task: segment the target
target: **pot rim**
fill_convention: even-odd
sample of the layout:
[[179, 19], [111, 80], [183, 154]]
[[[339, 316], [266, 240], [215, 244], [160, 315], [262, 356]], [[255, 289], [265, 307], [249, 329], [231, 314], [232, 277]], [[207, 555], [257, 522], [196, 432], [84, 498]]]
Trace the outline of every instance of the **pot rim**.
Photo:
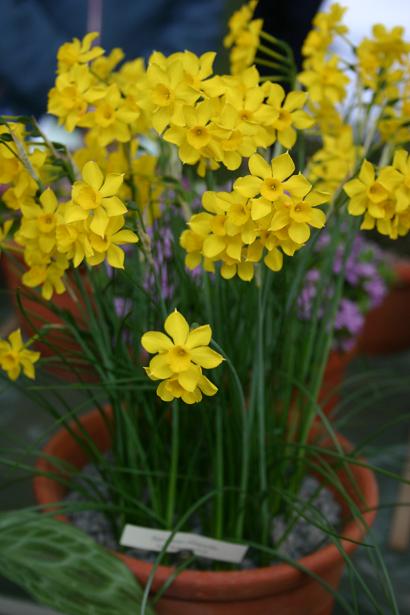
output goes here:
[[[271, 566], [234, 571], [205, 571], [185, 570], [178, 575], [167, 590], [167, 596], [183, 597], [194, 588], [201, 596], [203, 600], [231, 600], [233, 595], [238, 599], [249, 599], [255, 596], [272, 594], [275, 587], [294, 587], [312, 577], [288, 564], [278, 563]], [[342, 547], [348, 556], [358, 547], [374, 520], [378, 501], [378, 486], [373, 472], [368, 468], [358, 465], [350, 464], [351, 471], [367, 504], [367, 509], [362, 514], [363, 523], [353, 520], [346, 524], [340, 534]], [[51, 438], [42, 449], [43, 456], [36, 461], [36, 468], [43, 472], [57, 472], [49, 458], [55, 457], [67, 460], [68, 456], [61, 454], [69, 440], [73, 449], [79, 450], [79, 446], [72, 438], [66, 429], [61, 428]], [[317, 575], [343, 559], [335, 544], [329, 544], [298, 560], [299, 564]], [[33, 490], [38, 504], [48, 506], [61, 500], [59, 492], [62, 486], [53, 479], [45, 476], [36, 476], [33, 480]], [[114, 552], [127, 566], [143, 585], [147, 582], [153, 564], [125, 554]], [[99, 410], [94, 409], [79, 418], [82, 425], [92, 436], [105, 430], [105, 438], [108, 434]], [[156, 591], [163, 585], [174, 571], [173, 567], [160, 565], [156, 570], [152, 590]], [[338, 439], [344, 448], [352, 448], [347, 439], [338, 434]], [[74, 431], [78, 431], [78, 426], [75, 421], [71, 421], [70, 426]], [[58, 515], [58, 519], [69, 523], [68, 518], [63, 515]]]

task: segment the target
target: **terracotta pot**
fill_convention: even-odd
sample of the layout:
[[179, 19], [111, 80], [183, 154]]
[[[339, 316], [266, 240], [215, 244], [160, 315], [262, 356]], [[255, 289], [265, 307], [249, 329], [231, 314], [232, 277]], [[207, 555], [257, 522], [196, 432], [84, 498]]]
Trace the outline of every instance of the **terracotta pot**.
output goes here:
[[322, 409], [325, 414], [329, 415], [341, 399], [341, 388], [348, 366], [357, 353], [356, 347], [347, 352], [331, 351], [328, 360], [325, 370], [321, 389], [319, 395], [319, 401], [322, 405]]
[[410, 348], [410, 261], [399, 261], [395, 266], [397, 280], [381, 304], [367, 315], [364, 327], [358, 341], [358, 351], [362, 354], [373, 355], [395, 353]]
[[[270, 567], [232, 572], [214, 572], [184, 571], [177, 577], [156, 606], [159, 615], [292, 615], [330, 615], [333, 608], [333, 597], [320, 584], [309, 576], [288, 565], [278, 564]], [[353, 486], [346, 472], [340, 472], [339, 477], [352, 498], [362, 507], [365, 501], [367, 512], [362, 512], [365, 523], [370, 526], [374, 520], [378, 497], [377, 485], [373, 474], [367, 468], [351, 465], [350, 470], [356, 481]], [[320, 577], [334, 588], [338, 586], [344, 567], [343, 560], [335, 546], [329, 545], [301, 559], [300, 563]], [[45, 456], [55, 456], [81, 468], [87, 461], [86, 455], [73, 438], [64, 430], [59, 430], [44, 448]], [[41, 505], [48, 505], [59, 502], [66, 494], [66, 488], [52, 479], [38, 476], [34, 481], [34, 489], [37, 501]], [[82, 424], [102, 452], [110, 447], [110, 436], [99, 412], [95, 410], [81, 418]], [[348, 518], [344, 526], [342, 546], [350, 556], [357, 547], [352, 541], [361, 542], [365, 534], [363, 525]], [[132, 557], [118, 554], [142, 585], [146, 583], [153, 565]], [[158, 591], [173, 572], [171, 567], [159, 566], [153, 584], [153, 592]], [[57, 472], [49, 459], [43, 458], [37, 462], [38, 469], [46, 472]], [[346, 450], [351, 447], [341, 435], [339, 440]], [[348, 513], [346, 505], [341, 501], [342, 509], [347, 517]], [[357, 493], [362, 494], [363, 500], [359, 503]]]
[[[51, 363], [45, 363], [46, 370], [50, 373], [70, 382], [77, 381], [79, 372], [84, 381], [94, 382], [98, 379], [96, 374], [89, 364], [81, 361], [82, 349], [70, 333], [65, 330], [63, 321], [54, 311], [47, 306], [47, 302], [41, 298], [40, 293], [23, 285], [20, 279], [26, 268], [21, 257], [11, 258], [6, 257], [1, 259], [2, 268], [8, 289], [11, 293], [20, 328], [24, 331], [27, 336], [33, 336], [45, 323], [59, 326], [62, 330], [56, 329], [48, 332], [43, 339], [48, 343], [37, 341], [33, 343], [32, 347], [39, 351], [44, 359], [56, 356], [54, 348], [61, 352], [70, 363], [70, 367], [64, 365], [62, 361], [57, 364]], [[84, 304], [80, 299], [76, 300], [67, 292], [59, 295], [55, 293], [50, 301], [53, 306], [65, 310], [71, 314], [78, 326], [86, 330], [87, 326], [84, 318], [85, 308]], [[17, 289], [19, 293], [19, 298], [24, 311], [22, 311], [17, 300]], [[28, 319], [23, 313], [27, 313]], [[76, 296], [80, 296], [77, 291]]]

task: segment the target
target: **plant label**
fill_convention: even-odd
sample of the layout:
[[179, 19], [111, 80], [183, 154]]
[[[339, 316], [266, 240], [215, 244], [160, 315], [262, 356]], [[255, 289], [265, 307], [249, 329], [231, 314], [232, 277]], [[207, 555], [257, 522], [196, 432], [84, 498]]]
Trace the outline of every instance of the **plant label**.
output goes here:
[[[243, 560], [248, 548], [247, 546], [218, 540], [195, 534], [183, 532], [176, 532], [171, 541], [166, 548], [166, 552], [173, 553], [181, 551], [190, 551], [200, 557], [221, 561], [233, 563], [239, 563]], [[124, 528], [120, 541], [120, 545], [150, 551], [161, 551], [165, 544], [172, 534], [172, 531], [160, 530], [127, 524]]]

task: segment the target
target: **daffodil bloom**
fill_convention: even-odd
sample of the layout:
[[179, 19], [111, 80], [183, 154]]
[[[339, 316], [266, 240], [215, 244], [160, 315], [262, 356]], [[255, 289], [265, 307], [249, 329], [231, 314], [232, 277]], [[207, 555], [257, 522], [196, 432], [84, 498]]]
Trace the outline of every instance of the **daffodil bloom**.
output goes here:
[[288, 149], [292, 148], [296, 141], [297, 134], [295, 129], [305, 129], [311, 127], [315, 120], [311, 117], [302, 109], [306, 102], [307, 98], [307, 93], [296, 91], [289, 92], [286, 96], [284, 90], [280, 85], [267, 82], [265, 85], [265, 91], [268, 95], [267, 104], [275, 114], [271, 126], [274, 131], [275, 137], [284, 147]]
[[210, 325], [204, 325], [190, 330], [187, 320], [176, 310], [166, 318], [164, 325], [165, 333], [158, 331], [148, 331], [141, 337], [141, 344], [148, 353], [155, 354], [146, 370], [149, 377], [154, 380], [162, 380], [157, 389], [158, 396], [165, 401], [171, 401], [175, 398], [180, 398], [187, 403], [191, 404], [202, 400], [202, 394], [213, 396], [217, 391], [217, 387], [210, 382], [202, 372], [202, 368], [209, 369], [214, 368], [221, 364], [223, 357], [209, 347], [212, 335], [212, 331]]
[[7, 374], [9, 378], [13, 381], [17, 379], [22, 371], [29, 379], [34, 379], [35, 373], [34, 364], [40, 359], [40, 353], [28, 350], [23, 343], [20, 328], [9, 334], [8, 341], [0, 339], [0, 366]]
[[312, 23], [314, 27], [309, 33], [303, 45], [302, 52], [303, 56], [319, 56], [324, 54], [328, 49], [333, 40], [335, 34], [345, 35], [349, 29], [342, 23], [342, 19], [347, 9], [336, 2], [329, 7], [328, 12], [318, 12], [315, 16]]
[[123, 228], [125, 221], [123, 216], [118, 216], [110, 218], [105, 233], [104, 238], [94, 233], [90, 233], [89, 240], [90, 244], [93, 251], [92, 255], [87, 257], [87, 262], [91, 265], [98, 265], [106, 259], [109, 265], [115, 268], [124, 269], [124, 252], [119, 245], [138, 243], [138, 239], [137, 235], [131, 231]]
[[73, 184], [72, 193], [72, 205], [66, 208], [65, 222], [68, 223], [87, 219], [91, 213], [90, 229], [99, 236], [104, 237], [110, 218], [114, 216], [119, 216], [126, 213], [127, 209], [123, 202], [116, 196], [123, 182], [123, 174], [114, 173], [108, 174], [105, 178], [97, 163], [90, 161], [84, 165], [82, 172], [83, 181], [78, 181]]
[[237, 179], [234, 184], [234, 189], [244, 196], [251, 198], [255, 197], [259, 194], [266, 199], [273, 202], [279, 199], [282, 195], [286, 194], [297, 198], [305, 195], [312, 186], [302, 174], [293, 175], [295, 168], [294, 162], [287, 152], [273, 159], [270, 164], [260, 154], [254, 154], [249, 160], [249, 165], [250, 175]]
[[310, 227], [321, 228], [325, 225], [326, 217], [325, 213], [316, 207], [329, 200], [329, 195], [321, 193], [317, 191], [311, 191], [302, 199], [282, 198], [275, 206], [275, 212], [272, 218], [271, 225], [269, 230], [276, 231], [286, 228], [288, 234], [290, 239], [297, 244], [304, 244], [310, 238]]
[[348, 206], [348, 210], [351, 215], [358, 216], [368, 212], [373, 218], [381, 218], [386, 217], [386, 213], [385, 202], [391, 200], [394, 192], [400, 181], [400, 175], [397, 170], [392, 167], [387, 167], [381, 170], [377, 178], [374, 166], [367, 159], [363, 163], [359, 173], [358, 178], [353, 179], [345, 184], [344, 190], [350, 198]]
[[47, 188], [39, 197], [40, 204], [35, 203], [21, 207], [23, 215], [21, 225], [15, 236], [15, 240], [21, 245], [34, 244], [45, 254], [50, 254], [55, 247], [56, 239], [57, 211], [59, 204], [55, 194], [51, 188]]
[[89, 109], [89, 105], [104, 96], [105, 89], [97, 86], [87, 66], [78, 64], [73, 66], [69, 72], [65, 72], [59, 75], [56, 80], [55, 85], [49, 92], [48, 97], [48, 112], [57, 117], [59, 122], [70, 132], [85, 121]]
[[299, 82], [306, 86], [310, 97], [313, 102], [329, 102], [333, 104], [340, 102], [346, 97], [346, 87], [349, 82], [349, 78], [345, 75], [339, 67], [339, 60], [338, 56], [334, 55], [329, 59], [325, 59], [321, 57], [313, 57], [309, 62], [305, 69], [298, 76]]
[[[50, 300], [54, 293], [60, 294], [64, 293], [66, 289], [63, 280], [64, 275], [69, 266], [69, 261], [65, 255], [57, 253], [53, 261], [42, 264], [33, 264], [29, 263], [30, 269], [22, 275], [22, 280], [23, 284], [31, 288], [41, 286], [41, 294], [44, 299]], [[31, 259], [27, 257], [27, 251], [25, 257], [26, 261]]]
[[118, 141], [124, 143], [131, 140], [131, 132], [130, 128], [134, 121], [138, 119], [139, 115], [139, 110], [130, 108], [125, 102], [117, 85], [112, 83], [105, 91], [103, 96], [100, 96], [95, 103], [94, 110], [89, 112], [82, 122], [81, 126], [90, 128], [97, 142], [101, 147], [105, 147], [114, 141]]
[[81, 40], [75, 38], [70, 42], [64, 43], [59, 49], [57, 55], [59, 73], [65, 72], [75, 65], [87, 63], [104, 54], [104, 50], [100, 46], [91, 47], [94, 40], [98, 38], [99, 34], [96, 32], [90, 32]]
[[174, 58], [168, 59], [158, 52], [151, 55], [147, 72], [147, 90], [153, 105], [151, 121], [153, 126], [157, 132], [161, 134], [168, 125], [181, 111], [184, 106], [193, 106], [201, 94], [186, 81], [183, 64]]
[[226, 134], [222, 130], [217, 128], [212, 122], [212, 106], [211, 101], [207, 100], [200, 103], [194, 108], [187, 106], [183, 108], [181, 121], [181, 125], [171, 123], [170, 127], [164, 134], [164, 139], [179, 146], [179, 155], [182, 162], [191, 165], [196, 164], [202, 158], [220, 161], [223, 156], [219, 143], [220, 136]]

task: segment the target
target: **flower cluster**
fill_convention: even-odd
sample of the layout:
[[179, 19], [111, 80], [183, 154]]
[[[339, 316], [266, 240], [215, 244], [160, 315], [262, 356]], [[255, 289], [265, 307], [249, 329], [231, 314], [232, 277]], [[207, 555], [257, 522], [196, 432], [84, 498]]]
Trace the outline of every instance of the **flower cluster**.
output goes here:
[[351, 180], [344, 185], [344, 190], [350, 198], [348, 208], [350, 214], [356, 216], [363, 216], [362, 229], [369, 230], [376, 228], [381, 234], [386, 235], [393, 239], [407, 234], [410, 228], [410, 156], [405, 150], [396, 150], [392, 165], [385, 166], [377, 172], [373, 164], [366, 160], [362, 164], [358, 177]]
[[283, 254], [292, 255], [309, 240], [311, 227], [323, 228], [326, 218], [325, 213], [317, 207], [329, 200], [327, 195], [313, 190], [308, 180], [301, 174], [294, 174], [295, 166], [289, 154], [285, 153], [273, 159], [269, 165], [259, 154], [254, 154], [249, 161], [250, 175], [238, 178], [234, 183], [232, 192], [205, 192], [202, 201], [205, 211], [192, 216], [189, 222], [189, 228], [182, 233], [180, 243], [187, 253], [186, 265], [193, 270], [204, 258], [204, 269], [213, 271], [215, 262], [221, 262], [221, 275], [228, 280], [237, 274], [242, 280], [249, 281], [254, 277], [255, 264], [263, 258], [267, 267], [274, 271], [281, 270], [283, 262]]
[[230, 17], [228, 24], [229, 31], [224, 40], [224, 46], [227, 48], [232, 48], [230, 54], [231, 72], [233, 75], [238, 74], [253, 64], [259, 43], [259, 38], [263, 23], [262, 19], [252, 19], [259, 0], [251, 0], [245, 4]]
[[13, 381], [17, 379], [22, 371], [29, 379], [34, 379], [35, 373], [34, 364], [40, 359], [40, 353], [28, 350], [22, 339], [20, 328], [10, 334], [8, 340], [0, 340], [0, 368], [6, 372], [9, 378]]
[[141, 342], [144, 349], [149, 353], [156, 355], [150, 360], [149, 367], [145, 368], [150, 380], [162, 380], [157, 388], [157, 394], [164, 401], [168, 402], [180, 398], [186, 403], [191, 404], [201, 401], [203, 394], [209, 396], [215, 395], [218, 389], [202, 372], [203, 368], [207, 369], [214, 368], [222, 363], [223, 357], [209, 347], [212, 335], [212, 331], [210, 325], [203, 325], [190, 330], [187, 320], [176, 310], [165, 319], [164, 327], [166, 334], [159, 331], [148, 331], [142, 337]]
[[24, 274], [22, 280], [27, 287], [41, 286], [44, 299], [50, 299], [54, 292], [61, 295], [65, 290], [63, 276], [70, 264], [77, 268], [85, 258], [90, 265], [97, 265], [106, 259], [112, 267], [124, 268], [124, 252], [118, 245], [137, 242], [138, 238], [132, 231], [124, 229], [126, 207], [116, 194], [122, 182], [122, 175], [110, 174], [105, 178], [96, 163], [90, 161], [83, 167], [83, 180], [74, 182], [70, 201], [60, 203], [54, 191], [50, 188], [45, 189], [38, 198], [29, 203], [21, 205], [21, 222], [14, 236], [17, 244], [24, 247], [24, 259], [29, 268]]
[[[208, 52], [199, 57], [188, 51], [174, 53], [167, 57], [156, 51], [150, 57], [146, 69], [141, 59], [126, 63], [115, 71], [118, 57], [107, 65], [102, 77], [96, 75], [96, 69], [106, 58], [98, 51], [97, 58], [90, 57], [90, 35], [87, 40], [70, 42], [59, 60], [58, 78], [49, 96], [49, 112], [57, 116], [67, 129], [72, 130], [77, 126], [87, 128], [87, 147], [77, 154], [83, 164], [88, 160], [113, 162], [116, 166], [121, 165], [121, 172], [128, 173], [138, 192], [138, 183], [134, 170], [135, 159], [130, 166], [129, 153], [135, 154], [138, 136], [152, 133], [152, 128], [168, 142], [177, 145], [180, 159], [184, 164], [197, 165], [199, 175], [204, 176], [207, 168], [215, 171], [221, 164], [233, 171], [240, 166], [242, 159], [255, 153], [258, 147], [268, 147], [278, 139], [285, 147], [292, 147], [296, 139], [295, 129], [304, 129], [313, 123], [302, 109], [307, 97], [299, 92], [291, 92], [286, 98], [282, 87], [268, 82], [261, 86], [259, 73], [255, 67], [227, 76], [213, 76], [214, 52]], [[235, 32], [243, 34], [243, 27], [234, 27]], [[244, 11], [254, 11], [252, 2]], [[104, 154], [104, 147], [111, 149]]]

